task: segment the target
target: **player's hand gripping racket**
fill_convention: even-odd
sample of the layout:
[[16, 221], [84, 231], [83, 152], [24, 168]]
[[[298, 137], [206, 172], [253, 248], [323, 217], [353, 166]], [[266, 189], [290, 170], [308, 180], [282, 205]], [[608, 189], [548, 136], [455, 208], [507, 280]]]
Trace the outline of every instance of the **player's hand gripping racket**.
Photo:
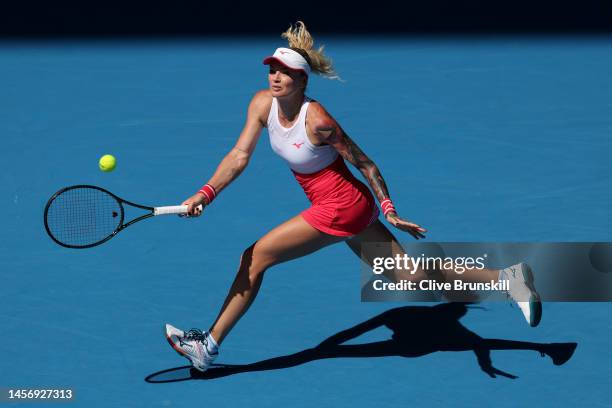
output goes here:
[[[44, 222], [47, 233], [59, 245], [70, 248], [88, 248], [99, 245], [109, 240], [122, 230], [139, 221], [155, 216], [172, 214], [183, 215], [187, 213], [187, 205], [156, 207], [143, 206], [122, 199], [106, 190], [96, 186], [86, 185], [78, 185], [64, 188], [53, 195], [46, 204], [44, 215]], [[127, 205], [148, 211], [149, 212], [126, 223], [124, 205]]]

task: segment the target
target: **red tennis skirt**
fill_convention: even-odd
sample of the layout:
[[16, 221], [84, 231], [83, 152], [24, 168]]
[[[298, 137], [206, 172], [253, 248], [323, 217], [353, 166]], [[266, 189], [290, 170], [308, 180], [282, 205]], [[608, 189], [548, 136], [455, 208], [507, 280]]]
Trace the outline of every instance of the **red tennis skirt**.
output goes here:
[[325, 233], [336, 236], [352, 236], [360, 233], [378, 218], [379, 212], [374, 199], [369, 189], [350, 172], [340, 155], [334, 162], [320, 171], [310, 174], [305, 174], [293, 172], [295, 177], [305, 192], [312, 205], [301, 213], [302, 217], [315, 228]]

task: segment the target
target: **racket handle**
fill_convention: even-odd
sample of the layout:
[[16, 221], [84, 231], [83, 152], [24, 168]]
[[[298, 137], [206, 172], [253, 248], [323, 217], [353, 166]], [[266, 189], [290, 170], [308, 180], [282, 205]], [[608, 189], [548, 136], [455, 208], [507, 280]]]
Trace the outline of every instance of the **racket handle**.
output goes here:
[[[154, 208], [154, 215], [156, 216], [160, 215], [185, 214], [187, 213], [188, 206], [186, 205], [180, 205], [178, 206], [170, 206], [158, 207]], [[202, 204], [197, 207], [201, 210], [202, 210]]]

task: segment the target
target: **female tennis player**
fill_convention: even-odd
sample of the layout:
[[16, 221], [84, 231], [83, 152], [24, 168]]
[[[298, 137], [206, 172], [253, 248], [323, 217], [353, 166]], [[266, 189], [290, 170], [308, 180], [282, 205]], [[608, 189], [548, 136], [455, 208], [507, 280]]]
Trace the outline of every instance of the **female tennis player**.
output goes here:
[[[386, 221], [394, 227], [411, 235], [416, 239], [424, 238], [425, 228], [399, 216], [379, 169], [347, 134], [321, 104], [305, 95], [311, 73], [338, 80], [330, 59], [323, 52], [323, 46], [315, 50], [313, 38], [301, 21], [281, 35], [288, 40], [288, 48], [277, 48], [273, 55], [264, 59], [262, 63], [269, 66], [269, 88], [256, 93], [250, 103], [245, 125], [235, 145], [220, 163], [212, 178], [195, 194], [182, 203], [188, 206], [190, 216], [199, 216], [202, 212], [196, 207], [211, 205], [217, 195], [242, 173], [249, 161], [263, 129], [267, 128], [273, 150], [286, 161], [311, 203], [309, 208], [271, 230], [243, 252], [237, 274], [216, 320], [208, 331], [193, 329], [185, 332], [166, 324], [166, 338], [177, 352], [190, 360], [196, 369], [204, 372], [217, 356], [219, 346], [256, 297], [266, 270], [274, 265], [303, 256], [335, 243], [345, 242], [353, 252], [371, 265], [374, 257], [403, 256], [404, 250], [391, 232], [379, 219], [378, 201]], [[539, 296], [531, 284], [531, 271], [527, 265], [519, 264], [503, 270], [469, 270], [458, 276], [453, 270], [417, 271], [413, 275], [399, 270], [386, 272], [386, 277], [395, 281], [402, 279], [417, 281], [434, 276], [437, 281], [458, 279], [475, 282], [510, 279], [509, 294], [519, 305], [530, 325], [537, 326], [542, 312]], [[374, 194], [348, 170], [345, 160], [362, 173]], [[370, 249], [367, 243], [388, 243], [387, 248]]]

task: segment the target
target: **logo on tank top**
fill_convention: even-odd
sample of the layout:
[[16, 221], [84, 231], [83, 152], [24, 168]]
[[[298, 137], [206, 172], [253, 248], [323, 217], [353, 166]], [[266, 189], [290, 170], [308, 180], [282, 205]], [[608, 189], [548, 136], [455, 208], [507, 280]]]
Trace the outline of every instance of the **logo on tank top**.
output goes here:
[[302, 148], [300, 147], [305, 143], [303, 142], [301, 143], [293, 143], [293, 147], [294, 146], [298, 149]]

